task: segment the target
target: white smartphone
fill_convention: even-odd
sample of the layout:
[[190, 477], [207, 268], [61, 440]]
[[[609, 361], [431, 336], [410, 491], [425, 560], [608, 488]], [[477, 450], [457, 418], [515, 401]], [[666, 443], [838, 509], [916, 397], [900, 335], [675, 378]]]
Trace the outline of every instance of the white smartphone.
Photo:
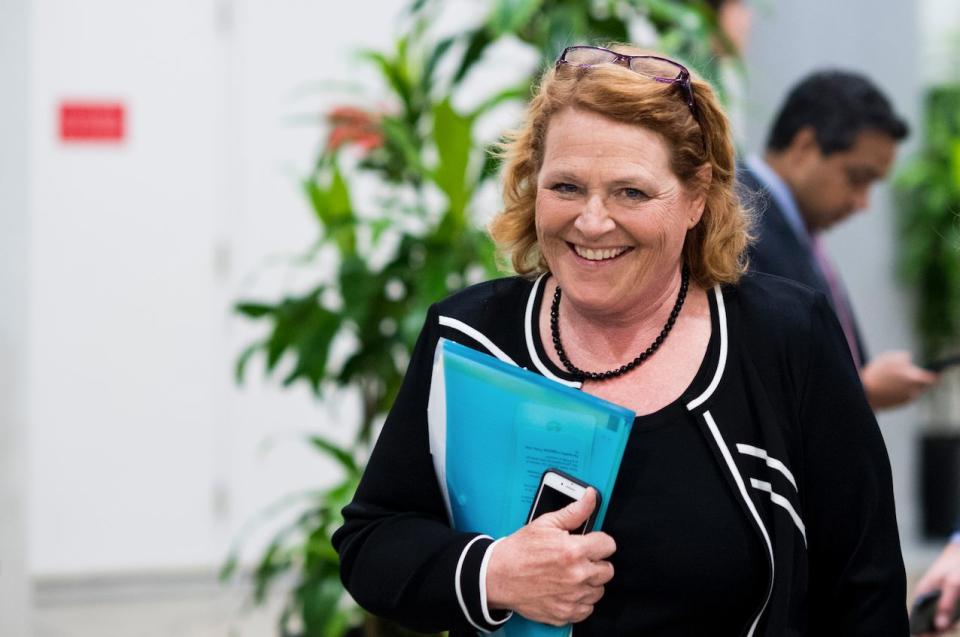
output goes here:
[[[575, 478], [556, 469], [546, 469], [542, 477], [528, 517], [527, 523], [546, 513], [561, 509], [583, 497], [590, 486]], [[595, 508], [588, 519], [582, 526], [570, 531], [573, 534], [585, 534], [592, 530], [600, 505], [600, 493], [595, 489], [597, 499]]]

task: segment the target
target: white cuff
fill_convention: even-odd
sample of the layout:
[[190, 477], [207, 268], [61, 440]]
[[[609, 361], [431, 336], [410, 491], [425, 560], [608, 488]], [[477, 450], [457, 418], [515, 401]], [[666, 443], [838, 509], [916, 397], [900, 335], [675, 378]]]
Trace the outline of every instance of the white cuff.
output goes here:
[[487, 604], [487, 571], [492, 552], [495, 546], [505, 538], [500, 538], [489, 545], [486, 550], [483, 558], [481, 564], [479, 576], [480, 580], [480, 596], [481, 608], [485, 621], [494, 626], [498, 626], [506, 622], [513, 616], [513, 612], [509, 611], [503, 619], [497, 620], [493, 619]]

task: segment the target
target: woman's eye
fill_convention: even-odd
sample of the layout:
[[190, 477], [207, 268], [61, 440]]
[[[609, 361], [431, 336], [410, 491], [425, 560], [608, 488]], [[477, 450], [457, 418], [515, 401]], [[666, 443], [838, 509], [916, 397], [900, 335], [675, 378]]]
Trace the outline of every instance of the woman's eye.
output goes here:
[[574, 194], [578, 192], [578, 187], [572, 184], [568, 183], [557, 183], [551, 187], [551, 190], [560, 194]]
[[626, 199], [639, 201], [647, 199], [649, 197], [644, 192], [638, 189], [637, 188], [624, 188], [621, 193]]

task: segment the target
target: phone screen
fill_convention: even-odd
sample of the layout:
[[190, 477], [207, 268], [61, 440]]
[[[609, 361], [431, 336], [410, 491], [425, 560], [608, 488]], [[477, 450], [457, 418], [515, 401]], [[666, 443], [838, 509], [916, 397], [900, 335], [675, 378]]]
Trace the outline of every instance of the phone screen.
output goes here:
[[542, 485], [533, 511], [530, 517], [531, 521], [546, 513], [562, 509], [575, 501], [574, 498], [547, 485]]
[[[559, 483], [561, 487], [582, 494], [586, 487], [568, 476], [555, 474], [553, 470], [548, 470], [542, 479], [529, 516], [527, 523], [547, 513], [561, 509], [576, 501], [576, 497], [551, 485], [551, 480]], [[592, 528], [597, 509], [583, 525], [570, 531], [570, 533], [583, 535]]]

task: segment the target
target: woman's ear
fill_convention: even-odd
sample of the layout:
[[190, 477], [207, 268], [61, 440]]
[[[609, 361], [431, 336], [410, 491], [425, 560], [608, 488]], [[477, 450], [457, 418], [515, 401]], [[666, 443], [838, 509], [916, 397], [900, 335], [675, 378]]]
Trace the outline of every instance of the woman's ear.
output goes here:
[[712, 167], [709, 163], [705, 163], [698, 168], [691, 185], [690, 215], [688, 221], [688, 230], [694, 228], [699, 222], [702, 216], [712, 181]]

